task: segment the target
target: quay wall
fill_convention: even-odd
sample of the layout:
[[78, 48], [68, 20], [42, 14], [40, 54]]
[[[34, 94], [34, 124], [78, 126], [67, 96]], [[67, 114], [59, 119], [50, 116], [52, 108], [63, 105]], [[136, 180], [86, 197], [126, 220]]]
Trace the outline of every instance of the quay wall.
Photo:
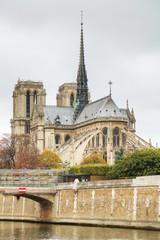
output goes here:
[[[56, 185], [52, 192], [47, 192], [47, 189], [38, 189], [26, 188], [26, 195], [17, 195], [17, 189], [4, 187], [0, 187], [0, 220], [11, 220], [43, 222], [75, 224], [80, 224], [106, 226], [126, 227], [150, 229], [160, 229], [160, 176], [151, 176], [149, 177], [139, 177], [133, 180], [129, 179], [121, 180], [110, 180], [93, 182], [75, 183], [65, 183]], [[27, 193], [31, 199], [27, 198]]]

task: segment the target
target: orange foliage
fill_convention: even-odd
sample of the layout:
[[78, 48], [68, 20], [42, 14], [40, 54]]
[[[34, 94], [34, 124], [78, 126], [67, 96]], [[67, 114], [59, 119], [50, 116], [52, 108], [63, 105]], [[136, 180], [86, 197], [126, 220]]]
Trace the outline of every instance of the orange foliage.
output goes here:
[[60, 170], [61, 166], [60, 163], [61, 159], [60, 158], [56, 153], [50, 150], [44, 150], [40, 156], [39, 158], [40, 166], [43, 167], [59, 168]]
[[106, 162], [103, 158], [101, 154], [95, 153], [93, 154], [92, 154], [82, 160], [84, 161], [81, 162], [81, 166], [83, 164], [106, 164]]

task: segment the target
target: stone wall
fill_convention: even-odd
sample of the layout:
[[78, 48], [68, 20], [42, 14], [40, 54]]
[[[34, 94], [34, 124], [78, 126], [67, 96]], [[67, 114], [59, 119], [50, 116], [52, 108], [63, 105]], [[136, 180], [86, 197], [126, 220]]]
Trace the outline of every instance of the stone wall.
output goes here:
[[[77, 183], [77, 184], [72, 183], [58, 184], [55, 188], [53, 193], [48, 194], [44, 193], [39, 188], [40, 193], [34, 193], [33, 195], [47, 199], [52, 202], [52, 205], [47, 205], [41, 202], [38, 202], [21, 196], [19, 197], [10, 195], [12, 193], [15, 195], [15, 188], [13, 193], [13, 189], [0, 188], [0, 220], [21, 220], [40, 221], [62, 223], [87, 224], [105, 226], [112, 226], [131, 227], [151, 229], [160, 229], [160, 194], [159, 190], [160, 176], [153, 176], [151, 177], [140, 177], [133, 180], [126, 179], [124, 180], [111, 180], [92, 182]], [[28, 193], [33, 189], [27, 189]]]

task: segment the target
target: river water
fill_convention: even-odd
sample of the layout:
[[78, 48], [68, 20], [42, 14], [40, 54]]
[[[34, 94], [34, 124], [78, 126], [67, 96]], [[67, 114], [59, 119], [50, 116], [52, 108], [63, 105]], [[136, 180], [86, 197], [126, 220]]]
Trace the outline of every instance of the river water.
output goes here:
[[140, 230], [128, 229], [114, 228], [92, 227], [79, 226], [63, 225], [44, 224], [36, 223], [11, 222], [0, 222], [0, 240], [156, 240], [160, 239], [160, 231]]

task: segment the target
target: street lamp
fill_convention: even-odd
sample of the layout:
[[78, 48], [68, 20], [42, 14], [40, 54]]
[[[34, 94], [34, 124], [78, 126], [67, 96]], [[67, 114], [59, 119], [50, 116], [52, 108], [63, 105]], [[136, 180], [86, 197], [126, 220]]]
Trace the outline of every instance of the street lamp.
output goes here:
[[[60, 161], [60, 165], [62, 166], [62, 169], [64, 169], [62, 170], [62, 175], [64, 175], [65, 169], [68, 166], [68, 171], [70, 170], [70, 163], [67, 162], [67, 160], [65, 161], [65, 163], [62, 162], [62, 161]], [[68, 165], [69, 165], [69, 166]]]

